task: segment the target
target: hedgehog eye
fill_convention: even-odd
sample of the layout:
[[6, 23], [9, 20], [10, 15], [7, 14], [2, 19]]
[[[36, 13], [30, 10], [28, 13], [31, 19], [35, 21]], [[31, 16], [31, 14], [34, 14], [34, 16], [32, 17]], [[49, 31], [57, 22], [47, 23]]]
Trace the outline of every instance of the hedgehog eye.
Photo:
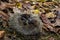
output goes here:
[[21, 20], [24, 20], [22, 17]]

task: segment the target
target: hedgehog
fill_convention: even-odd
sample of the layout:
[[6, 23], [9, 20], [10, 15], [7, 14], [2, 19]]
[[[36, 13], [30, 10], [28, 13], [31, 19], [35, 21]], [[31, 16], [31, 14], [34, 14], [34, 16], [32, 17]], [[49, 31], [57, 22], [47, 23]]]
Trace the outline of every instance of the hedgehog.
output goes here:
[[[31, 14], [28, 14], [24, 13], [26, 14], [22, 13], [15, 13], [14, 15], [9, 18], [9, 22], [7, 23], [9, 23], [9, 27], [15, 30], [21, 35], [22, 35], [21, 38], [23, 40], [38, 40], [38, 37], [39, 39], [41, 32], [42, 34], [42, 30], [43, 24], [39, 17], [40, 16], [36, 16]], [[27, 37], [28, 37], [28, 38], [27, 39]]]

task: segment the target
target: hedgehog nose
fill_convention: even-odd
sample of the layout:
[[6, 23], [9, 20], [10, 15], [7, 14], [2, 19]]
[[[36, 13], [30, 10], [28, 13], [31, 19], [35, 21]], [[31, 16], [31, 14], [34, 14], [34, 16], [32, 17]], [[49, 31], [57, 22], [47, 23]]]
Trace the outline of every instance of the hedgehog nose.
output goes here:
[[34, 24], [32, 19], [29, 19], [28, 22], [28, 24]]

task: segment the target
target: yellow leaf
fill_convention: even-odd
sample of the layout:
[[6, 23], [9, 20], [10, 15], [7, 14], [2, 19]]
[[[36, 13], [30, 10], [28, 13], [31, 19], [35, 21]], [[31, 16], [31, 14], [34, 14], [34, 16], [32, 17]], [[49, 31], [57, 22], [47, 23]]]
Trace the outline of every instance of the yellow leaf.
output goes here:
[[33, 14], [39, 14], [40, 11], [37, 9], [32, 11], [35, 13]]
[[16, 3], [17, 8], [22, 8], [22, 4], [19, 2]]

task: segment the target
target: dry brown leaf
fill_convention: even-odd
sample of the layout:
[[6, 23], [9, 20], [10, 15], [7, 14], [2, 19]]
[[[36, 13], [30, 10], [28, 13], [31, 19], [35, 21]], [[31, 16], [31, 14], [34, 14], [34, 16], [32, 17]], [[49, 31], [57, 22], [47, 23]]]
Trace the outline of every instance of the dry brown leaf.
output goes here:
[[0, 31], [0, 38], [4, 37], [5, 33], [5, 31]]

